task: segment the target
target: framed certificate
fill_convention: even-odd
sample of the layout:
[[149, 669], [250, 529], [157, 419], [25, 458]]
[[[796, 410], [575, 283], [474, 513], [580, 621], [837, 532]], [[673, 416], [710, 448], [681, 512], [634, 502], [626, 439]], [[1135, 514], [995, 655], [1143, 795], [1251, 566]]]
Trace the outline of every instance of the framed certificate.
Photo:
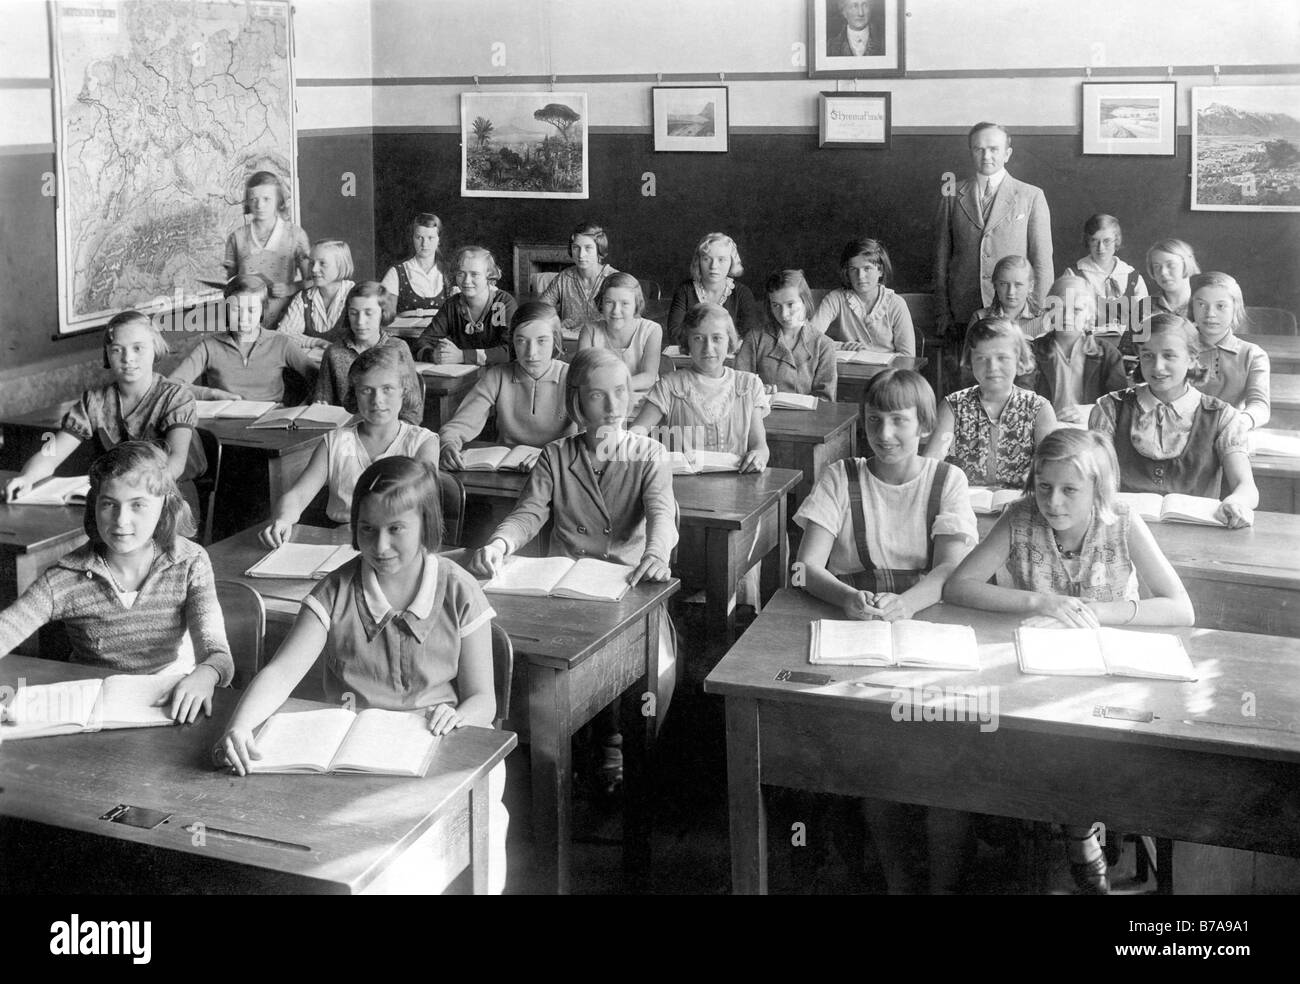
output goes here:
[[822, 92], [819, 96], [819, 147], [832, 147], [888, 149], [890, 145], [891, 117], [889, 92]]

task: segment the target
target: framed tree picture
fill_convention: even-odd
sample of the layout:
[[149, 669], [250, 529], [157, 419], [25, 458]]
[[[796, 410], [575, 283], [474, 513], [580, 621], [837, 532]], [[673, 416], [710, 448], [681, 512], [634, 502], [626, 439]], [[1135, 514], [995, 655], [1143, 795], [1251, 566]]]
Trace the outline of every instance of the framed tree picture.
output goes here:
[[905, 0], [808, 0], [809, 39], [809, 77], [877, 77], [902, 76], [905, 72]]
[[569, 92], [472, 92], [461, 93], [462, 197], [585, 199], [589, 197], [588, 168], [588, 119], [586, 94]]

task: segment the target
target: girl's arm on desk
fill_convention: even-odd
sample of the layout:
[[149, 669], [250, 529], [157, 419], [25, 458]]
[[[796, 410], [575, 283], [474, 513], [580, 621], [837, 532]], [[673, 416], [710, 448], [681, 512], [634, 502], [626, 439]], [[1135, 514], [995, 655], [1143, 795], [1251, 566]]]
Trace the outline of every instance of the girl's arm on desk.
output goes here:
[[20, 473], [9, 480], [5, 487], [4, 501], [12, 502], [23, 493], [30, 490], [36, 483], [52, 475], [55, 471], [81, 443], [80, 439], [67, 431], [60, 430], [54, 436], [52, 442], [48, 442], [39, 452], [31, 456], [24, 465]]
[[316, 446], [307, 466], [290, 488], [275, 505], [272, 520], [259, 534], [259, 538], [264, 545], [273, 548], [289, 541], [293, 527], [301, 518], [302, 513], [326, 484], [328, 476], [328, 460], [327, 441], [321, 440]]

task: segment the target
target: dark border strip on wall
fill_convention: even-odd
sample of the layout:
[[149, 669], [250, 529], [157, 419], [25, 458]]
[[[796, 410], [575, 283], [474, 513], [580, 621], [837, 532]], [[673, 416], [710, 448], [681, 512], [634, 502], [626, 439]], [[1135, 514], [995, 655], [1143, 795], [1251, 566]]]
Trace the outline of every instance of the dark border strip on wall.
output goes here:
[[[368, 130], [364, 128], [299, 130], [300, 136], [321, 136], [354, 133], [381, 135], [437, 134], [458, 135], [461, 129], [456, 125], [385, 125]], [[730, 132], [739, 135], [816, 135], [819, 129], [815, 126], [793, 125], [776, 125], [772, 126], [732, 126]], [[892, 134], [914, 136], [965, 136], [969, 129], [966, 125], [936, 126], [900, 126], [892, 128]], [[1078, 125], [1058, 125], [1039, 125], [1011, 126], [1016, 135], [1077, 136], [1081, 130]], [[650, 125], [594, 125], [588, 128], [591, 135], [652, 134]], [[1178, 126], [1176, 131], [1179, 136], [1191, 135], [1190, 125]]]

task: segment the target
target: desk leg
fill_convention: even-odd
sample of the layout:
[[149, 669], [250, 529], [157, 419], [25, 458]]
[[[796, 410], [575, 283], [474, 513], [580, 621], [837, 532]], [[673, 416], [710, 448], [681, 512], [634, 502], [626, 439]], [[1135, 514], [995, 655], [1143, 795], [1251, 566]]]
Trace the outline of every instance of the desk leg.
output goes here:
[[528, 668], [529, 688], [529, 710], [533, 835], [535, 861], [544, 885], [559, 894], [568, 894], [568, 884], [571, 832], [572, 738], [571, 699], [567, 672], [531, 662]]
[[737, 581], [743, 572], [738, 569], [743, 558], [740, 547], [744, 531], [727, 531], [708, 528], [705, 537], [705, 553], [706, 631], [712, 638], [721, 629], [728, 647], [734, 642], [736, 622], [733, 600]]
[[473, 891], [474, 895], [485, 895], [489, 893], [491, 855], [488, 830], [489, 820], [489, 783], [486, 773], [472, 787], [469, 794], [470, 804], [470, 848]]
[[727, 697], [725, 703], [726, 711], [728, 789], [733, 895], [767, 894], [767, 823], [761, 783], [761, 770], [757, 700]]
[[653, 754], [656, 732], [661, 723], [658, 699], [652, 709], [644, 695], [657, 693], [659, 631], [664, 609], [657, 607], [645, 616], [646, 675], [623, 694], [620, 703], [624, 761], [624, 800], [623, 865], [627, 891], [636, 894], [651, 893], [653, 814], [657, 778]]
[[761, 564], [761, 586], [762, 600], [765, 605], [777, 590], [787, 586], [789, 570], [789, 540], [787, 528], [788, 512], [788, 496], [783, 496], [779, 499], [776, 531], [778, 539], [777, 546], [763, 557]]

